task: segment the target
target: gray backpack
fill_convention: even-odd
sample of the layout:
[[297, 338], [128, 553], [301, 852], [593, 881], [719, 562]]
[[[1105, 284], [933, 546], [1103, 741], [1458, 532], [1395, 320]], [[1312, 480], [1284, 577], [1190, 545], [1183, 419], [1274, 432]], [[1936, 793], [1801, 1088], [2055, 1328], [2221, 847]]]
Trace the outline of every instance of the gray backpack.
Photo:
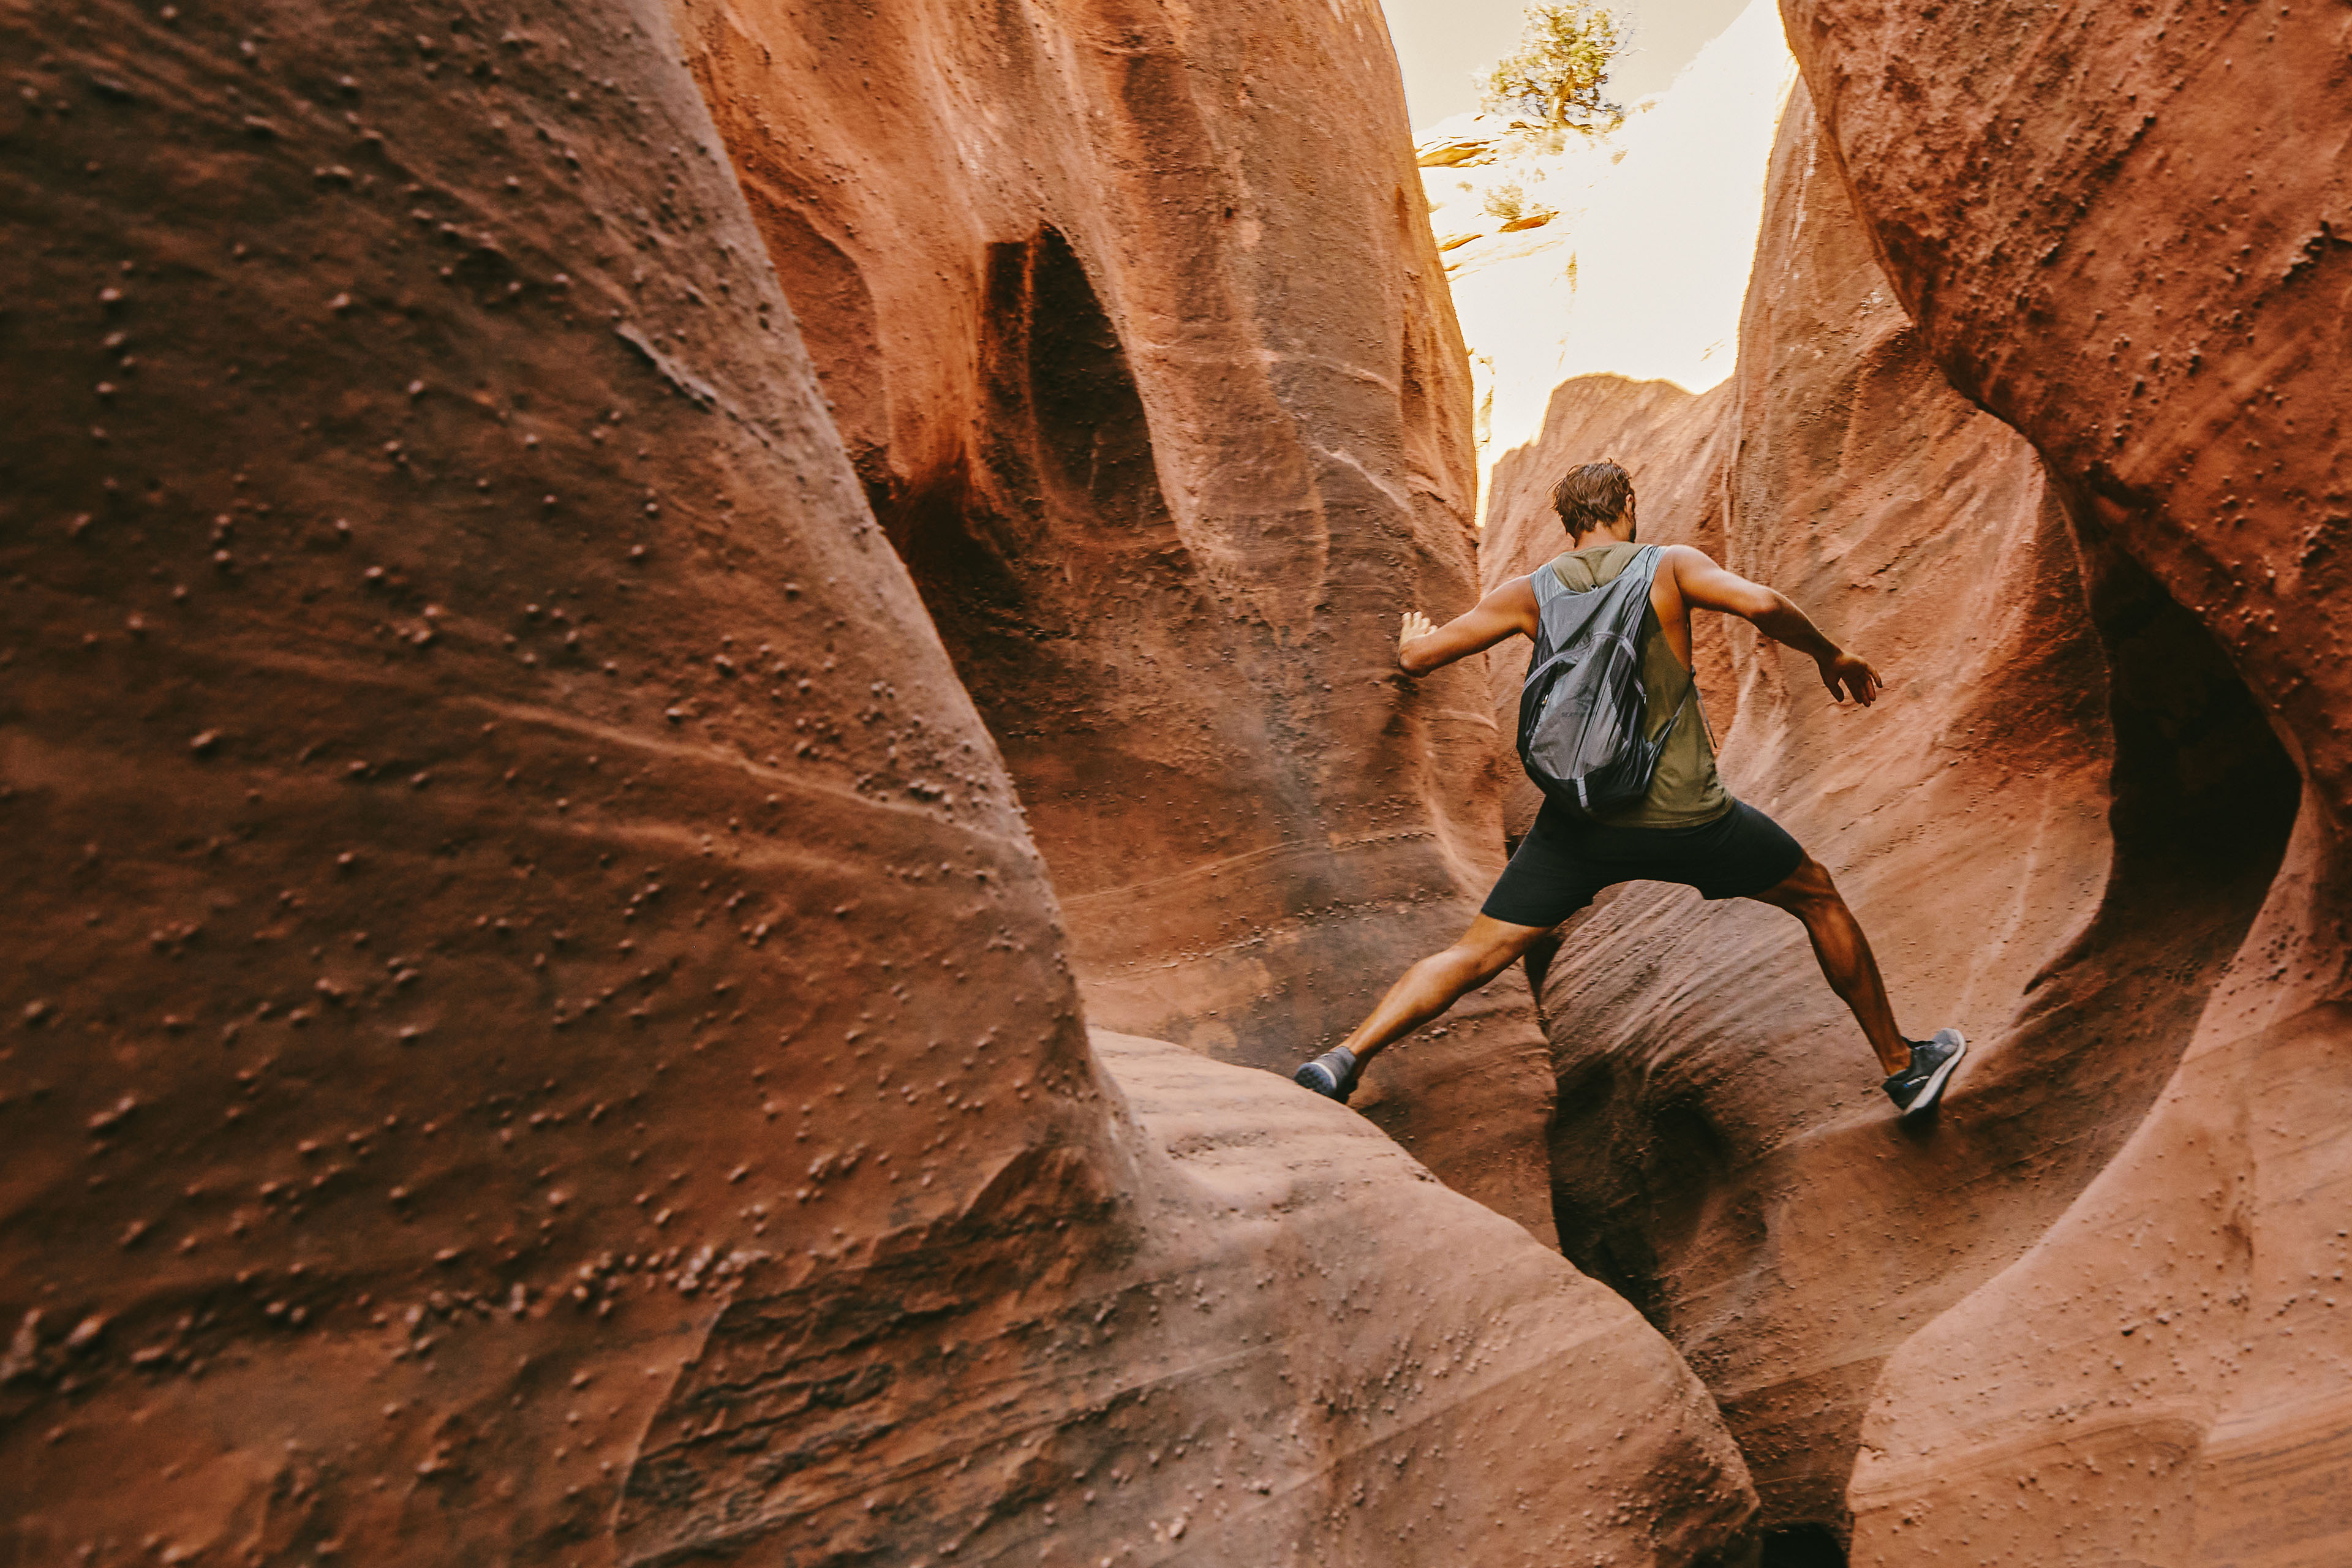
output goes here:
[[1591, 591], [1570, 592], [1549, 564], [1530, 579], [1539, 605], [1539, 624], [1520, 703], [1517, 746], [1526, 772], [1549, 800], [1587, 813], [1637, 801], [1647, 793], [1666, 739], [1690, 700], [1695, 680], [1655, 740], [1648, 735], [1642, 634], [1660, 549], [1648, 545], [1613, 580]]

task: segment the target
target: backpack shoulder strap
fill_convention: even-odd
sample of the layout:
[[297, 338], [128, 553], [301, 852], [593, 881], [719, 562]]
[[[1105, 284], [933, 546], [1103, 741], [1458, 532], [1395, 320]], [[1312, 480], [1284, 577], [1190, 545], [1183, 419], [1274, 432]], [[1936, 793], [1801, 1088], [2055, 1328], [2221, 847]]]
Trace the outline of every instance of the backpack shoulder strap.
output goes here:
[[1561, 580], [1558, 568], [1562, 557], [1555, 557], [1530, 574], [1530, 584], [1540, 606], [1548, 605], [1554, 599], [1570, 591]]
[[[1697, 699], [1695, 660], [1687, 668], [1685, 691], [1665, 728], [1670, 731], [1674, 723], [1678, 721], [1682, 712], [1696, 700], [1701, 724], [1706, 735], [1710, 754], [1716, 751], [1717, 745], [1703, 700]], [[1642, 552], [1621, 575], [1639, 573], [1646, 583], [1653, 580], [1663, 552], [1663, 546], [1653, 544], [1643, 547]], [[1643, 602], [1647, 608], [1647, 594], [1645, 590]]]

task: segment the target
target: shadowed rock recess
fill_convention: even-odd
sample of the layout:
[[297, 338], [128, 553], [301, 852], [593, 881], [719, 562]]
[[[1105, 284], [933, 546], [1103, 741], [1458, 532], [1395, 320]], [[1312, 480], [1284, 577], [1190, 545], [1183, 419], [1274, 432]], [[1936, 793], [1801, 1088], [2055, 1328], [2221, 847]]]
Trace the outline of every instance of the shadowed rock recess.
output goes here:
[[[1108, 329], [1131, 291], [1164, 294], [1150, 353], [1185, 361], [1176, 273], [1107, 279], [1076, 217], [992, 231], [935, 317], [889, 311], [892, 331], [975, 330], [964, 364], [990, 437], [955, 459], [992, 508], [946, 509], [944, 470], [911, 462], [898, 554], [866, 504], [871, 382], [820, 389], [757, 227], [668, 13], [655, 5], [132, 5], [0, 8], [0, 214], [16, 285], [0, 306], [0, 1561], [420, 1563], [1685, 1563], [1738, 1559], [1755, 1498], [1705, 1389], [1631, 1307], [1345, 1111], [1258, 1071], [1084, 1026], [1057, 903], [1000, 752], [917, 595], [963, 586], [959, 636], [1070, 610], [1039, 572], [1170, 574], [1258, 662], [1171, 640], [1165, 700], [1217, 679], [1251, 687], [1235, 725], [1300, 725], [1322, 680], [1355, 691], [1315, 778], [1273, 785], [1268, 749], [1234, 748], [1249, 790], [1293, 794], [1230, 923], [1292, 900], [1291, 948], [1334, 909], [1375, 957], [1460, 913], [1468, 861], [1497, 852], [1484, 718], [1470, 684], [1410, 697], [1374, 681], [1386, 629], [1344, 613], [1343, 584], [1391, 567], [1468, 593], [1469, 545], [1456, 523], [1460, 361], [1391, 176], [1307, 141], [1219, 167], [1140, 134], [1126, 153], [1199, 180], [1309, 193], [1386, 226], [1381, 288], [1281, 320], [1246, 359], [1265, 379], [1247, 410], [1173, 408]], [[1110, 74], [1068, 110], [1091, 124], [1241, 26], [1189, 44], [1150, 18], [1078, 17], [1061, 43]], [[1187, 540], [1210, 447], [1264, 441], [1280, 383], [1318, 378], [1360, 392], [1217, 503], [1256, 520]], [[1253, 22], [1302, 71], [1390, 69], [1373, 15], [1312, 5]], [[1117, 902], [1087, 923], [1190, 975], [1184, 935]], [[1029, 114], [953, 61], [962, 132]], [[810, 18], [803, 43], [923, 23], [912, 9]], [[1169, 211], [1150, 232], [1168, 266], [1193, 253], [1203, 213]], [[1075, 721], [1038, 687], [1025, 758]], [[1192, 478], [1157, 444], [1160, 419], [1200, 432]], [[908, 222], [946, 207], [945, 177], [898, 191]], [[957, 644], [996, 713], [1018, 683]], [[1199, 833], [1202, 797], [1127, 818]], [[1212, 1017], [1248, 986], [1181, 979]], [[1144, 780], [1075, 772], [1074, 791], [1139, 791]], [[1374, 101], [1403, 146], [1392, 78]]]
[[[683, 30], [862, 481], [1005, 757], [1068, 920], [1072, 965], [1096, 1023], [1285, 1070], [1350, 1029], [1398, 970], [1461, 931], [1500, 866], [1494, 746], [1475, 668], [1414, 683], [1393, 669], [1395, 618], [1408, 599], [1456, 613], [1475, 597], [1468, 374], [1420, 193], [1392, 53], [1372, 0], [1183, 5], [1097, 0], [1006, 7], [916, 0], [861, 10], [789, 0], [686, 0]], [[1457, 1187], [1549, 1238], [1540, 1143], [1550, 1089], [1524, 981], [1510, 975], [1395, 1058], [1356, 1104]]]

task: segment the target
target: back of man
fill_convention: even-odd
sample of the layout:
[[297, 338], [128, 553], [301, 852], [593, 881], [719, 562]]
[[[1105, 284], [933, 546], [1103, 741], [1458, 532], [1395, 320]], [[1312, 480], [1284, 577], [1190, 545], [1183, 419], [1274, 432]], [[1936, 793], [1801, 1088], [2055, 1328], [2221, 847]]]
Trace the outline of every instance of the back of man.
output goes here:
[[[1642, 635], [1641, 679], [1649, 742], [1664, 741], [1646, 788], [1635, 800], [1589, 812], [1551, 795], [1471, 926], [1454, 945], [1414, 964], [1345, 1042], [1298, 1068], [1294, 1078], [1317, 1092], [1345, 1101], [1369, 1059], [1534, 949], [1605, 887], [1647, 879], [1692, 886], [1708, 900], [1746, 897], [1786, 910], [1802, 921], [1826, 979], [1849, 1006], [1887, 1075], [1884, 1088], [1906, 1117], [1932, 1110], [1967, 1046], [1958, 1030], [1943, 1029], [1925, 1042], [1900, 1035], [1869, 942], [1824, 868], [1765, 814], [1728, 795], [1721, 783], [1691, 660], [1690, 613], [1696, 608], [1739, 616], [1772, 639], [1813, 658], [1832, 700], [1874, 703], [1882, 686], [1877, 671], [1829, 639], [1783, 595], [1730, 573], [1692, 546], [1658, 551]], [[1408, 674], [1422, 675], [1517, 636], [1537, 637], [1546, 598], [1597, 591], [1642, 560], [1633, 487], [1622, 468], [1606, 460], [1572, 469], [1553, 491], [1571, 548], [1532, 574], [1501, 584], [1471, 610], [1440, 628], [1416, 611], [1405, 613], [1398, 659]]]
[[[1643, 622], [1641, 678], [1654, 739], [1659, 727], [1666, 731], [1648, 794], [1637, 802], [1592, 813], [1597, 820], [1625, 828], [1696, 826], [1720, 817], [1732, 804], [1717, 775], [1712, 738], [1688, 657], [1690, 639], [1688, 613], [1675, 582], [1672, 559], [1664, 558], [1652, 580], [1649, 611]], [[1538, 571], [1550, 573], [1561, 589], [1570, 593], [1591, 592], [1612, 582], [1638, 559], [1645, 547], [1630, 541], [1565, 552]]]

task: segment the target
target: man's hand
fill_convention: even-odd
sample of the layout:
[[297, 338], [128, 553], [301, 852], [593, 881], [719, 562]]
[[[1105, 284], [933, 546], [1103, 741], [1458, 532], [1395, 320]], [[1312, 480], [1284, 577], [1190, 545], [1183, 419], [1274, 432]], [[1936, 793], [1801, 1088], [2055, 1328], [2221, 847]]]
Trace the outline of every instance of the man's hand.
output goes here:
[[1430, 635], [1435, 628], [1430, 618], [1416, 610], [1405, 612], [1399, 638], [1399, 662], [1403, 663], [1404, 650], [1417, 639]]
[[1874, 703], [1884, 683], [1877, 671], [1864, 659], [1847, 653], [1841, 652], [1818, 659], [1817, 665], [1821, 677], [1834, 700], [1842, 701], [1849, 695], [1866, 708]]
[[1468, 656], [1479, 653], [1515, 635], [1533, 635], [1538, 626], [1538, 606], [1528, 577], [1511, 578], [1487, 593], [1472, 610], [1439, 627], [1417, 609], [1404, 613], [1398, 638], [1398, 664], [1409, 676], [1424, 676]]

